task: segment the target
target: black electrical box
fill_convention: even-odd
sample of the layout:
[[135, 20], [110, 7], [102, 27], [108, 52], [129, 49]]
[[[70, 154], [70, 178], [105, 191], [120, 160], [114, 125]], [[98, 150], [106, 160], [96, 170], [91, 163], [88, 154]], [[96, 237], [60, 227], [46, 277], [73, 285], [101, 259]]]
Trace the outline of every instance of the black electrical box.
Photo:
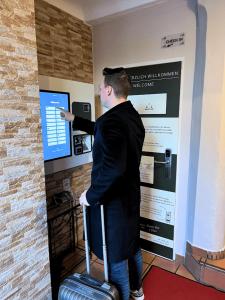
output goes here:
[[81, 117], [87, 119], [91, 121], [91, 104], [87, 102], [73, 102], [72, 105], [72, 113], [76, 116]]

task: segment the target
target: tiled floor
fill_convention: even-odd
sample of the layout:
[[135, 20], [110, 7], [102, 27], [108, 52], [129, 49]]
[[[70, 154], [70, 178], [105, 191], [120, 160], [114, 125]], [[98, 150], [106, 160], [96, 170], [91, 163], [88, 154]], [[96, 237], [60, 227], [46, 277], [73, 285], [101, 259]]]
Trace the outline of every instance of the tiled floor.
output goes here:
[[[161, 267], [162, 268], [169, 271], [190, 279], [195, 280], [191, 273], [187, 270], [183, 264], [183, 258], [181, 257], [177, 257], [176, 261], [171, 261], [154, 255], [145, 251], [142, 251], [143, 257], [143, 275], [144, 277], [149, 270], [152, 265]], [[94, 255], [92, 255], [91, 262], [91, 274], [96, 278], [103, 280], [104, 276], [103, 272], [104, 270], [103, 266], [103, 262], [100, 260]], [[83, 261], [72, 271], [81, 273], [85, 272], [86, 268], [85, 261]]]
[[[151, 266], [157, 266], [166, 270], [194, 281], [197, 281], [193, 276], [187, 269], [184, 265], [184, 258], [180, 256], [177, 256], [175, 261], [171, 261], [158, 256], [156, 256], [146, 251], [142, 251], [143, 259], [143, 277], [147, 274]], [[82, 273], [86, 272], [85, 253], [83, 240], [82, 243], [79, 243], [79, 248], [81, 249], [76, 249], [76, 251], [70, 255], [64, 260], [62, 265], [61, 280], [71, 274], [75, 272]], [[104, 280], [104, 271], [103, 262], [97, 258], [93, 253], [91, 259], [91, 275], [97, 279]], [[225, 259], [219, 260], [206, 260], [205, 258], [198, 256], [200, 257], [195, 257], [196, 260], [204, 264], [219, 268], [225, 270]], [[221, 273], [219, 279], [215, 275], [215, 273], [211, 274], [211, 269], [207, 273], [205, 270], [204, 275], [203, 282], [212, 286], [218, 287], [218, 280], [225, 280], [224, 277], [221, 279]], [[224, 285], [220, 284], [219, 288]]]

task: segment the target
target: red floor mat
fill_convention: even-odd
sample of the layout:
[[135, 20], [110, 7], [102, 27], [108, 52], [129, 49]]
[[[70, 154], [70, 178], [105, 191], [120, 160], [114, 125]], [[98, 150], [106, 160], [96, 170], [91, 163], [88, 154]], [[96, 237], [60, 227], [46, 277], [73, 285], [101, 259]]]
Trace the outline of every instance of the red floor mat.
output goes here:
[[144, 279], [144, 286], [145, 300], [225, 300], [225, 293], [219, 291], [215, 289], [198, 283], [154, 266], [152, 266], [149, 272]]

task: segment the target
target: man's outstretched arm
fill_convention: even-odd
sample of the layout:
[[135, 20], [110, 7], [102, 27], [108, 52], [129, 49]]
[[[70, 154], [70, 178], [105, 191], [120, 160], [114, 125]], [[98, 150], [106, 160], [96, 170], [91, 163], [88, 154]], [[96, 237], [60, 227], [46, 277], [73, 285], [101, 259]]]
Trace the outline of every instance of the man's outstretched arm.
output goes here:
[[89, 120], [76, 116], [73, 114], [61, 108], [59, 108], [61, 112], [60, 111], [61, 118], [66, 120], [72, 122], [73, 131], [74, 130], [81, 130], [86, 132], [91, 135], [95, 134], [94, 133], [95, 122]]

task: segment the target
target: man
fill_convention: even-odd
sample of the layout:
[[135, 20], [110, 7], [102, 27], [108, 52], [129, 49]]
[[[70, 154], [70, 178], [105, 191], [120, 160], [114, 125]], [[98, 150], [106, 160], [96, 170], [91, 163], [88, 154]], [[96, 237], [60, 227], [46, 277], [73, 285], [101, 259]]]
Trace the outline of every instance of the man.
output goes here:
[[140, 116], [127, 99], [128, 93], [130, 86], [129, 79], [124, 68], [119, 68], [113, 69], [105, 68], [103, 71], [104, 79], [100, 88], [100, 95], [102, 104], [109, 110], [97, 119], [96, 123], [84, 119], [73, 115], [66, 111], [61, 112], [61, 116], [67, 120], [73, 122], [73, 129], [78, 129], [94, 135], [93, 156], [93, 167], [90, 188], [81, 195], [80, 200], [80, 204], [90, 206], [89, 211], [89, 230], [91, 250], [101, 259], [103, 258], [102, 247], [101, 223], [100, 212], [100, 204], [104, 204], [106, 228], [106, 239], [108, 254], [109, 280], [117, 287], [122, 300], [129, 300], [130, 295], [133, 299], [140, 300], [144, 299], [143, 291], [141, 287], [142, 259], [139, 241], [140, 189], [140, 178], [139, 169], [145, 132]]

